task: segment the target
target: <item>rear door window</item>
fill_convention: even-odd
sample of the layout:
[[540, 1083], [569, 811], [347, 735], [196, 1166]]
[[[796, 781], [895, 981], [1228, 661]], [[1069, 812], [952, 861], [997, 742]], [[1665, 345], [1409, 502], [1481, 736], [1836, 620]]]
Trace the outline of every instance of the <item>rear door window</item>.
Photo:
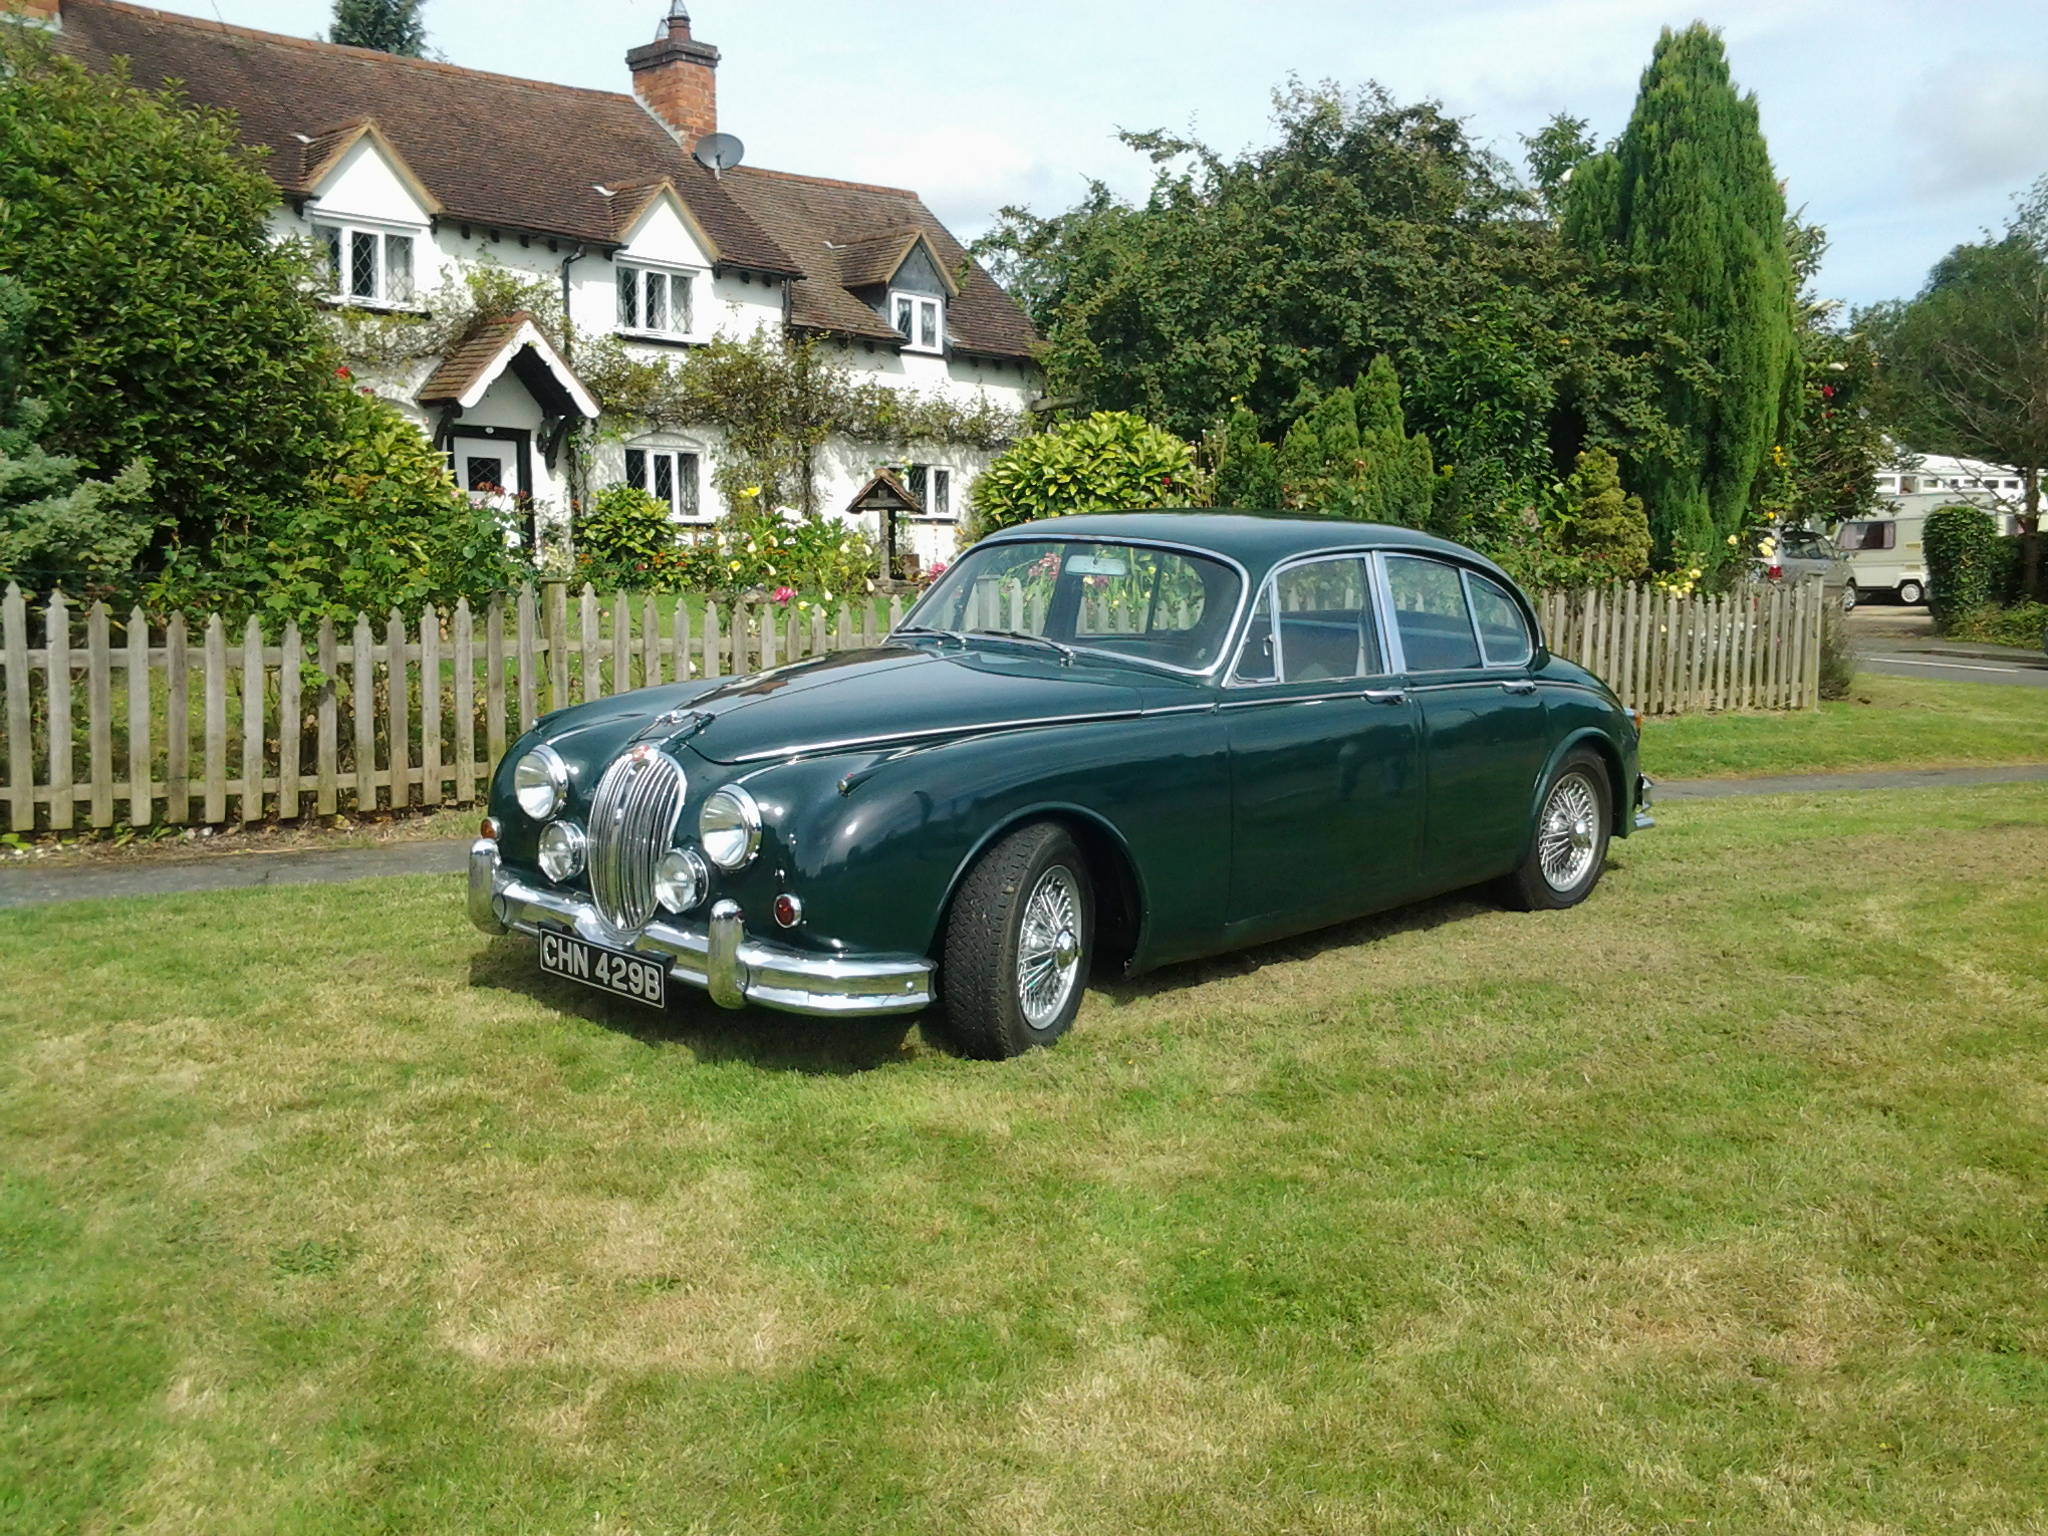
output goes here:
[[1282, 680], [1290, 683], [1346, 680], [1377, 675], [1383, 668], [1369, 593], [1366, 562], [1358, 556], [1297, 565], [1278, 574], [1274, 583]]
[[1409, 672], [1426, 672], [1476, 668], [1484, 665], [1460, 571], [1437, 560], [1411, 556], [1390, 556], [1385, 563], [1396, 623]]

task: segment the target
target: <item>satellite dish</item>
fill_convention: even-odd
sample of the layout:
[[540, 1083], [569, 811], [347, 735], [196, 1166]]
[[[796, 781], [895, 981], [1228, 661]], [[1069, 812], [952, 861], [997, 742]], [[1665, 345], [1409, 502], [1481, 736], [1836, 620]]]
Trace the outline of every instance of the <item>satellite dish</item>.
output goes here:
[[741, 140], [734, 135], [723, 133], [712, 133], [701, 138], [693, 149], [694, 157], [718, 178], [724, 171], [738, 166], [743, 160], [745, 148]]

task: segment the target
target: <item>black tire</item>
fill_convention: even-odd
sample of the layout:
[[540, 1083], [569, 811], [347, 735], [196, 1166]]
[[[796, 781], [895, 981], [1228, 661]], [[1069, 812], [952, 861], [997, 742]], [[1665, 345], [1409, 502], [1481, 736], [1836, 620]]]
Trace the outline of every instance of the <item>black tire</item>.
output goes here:
[[[1612, 787], [1605, 762], [1590, 750], [1579, 749], [1566, 755], [1545, 784], [1529, 851], [1522, 865], [1505, 882], [1505, 899], [1518, 910], [1561, 910], [1582, 903], [1596, 887], [1603, 872], [1612, 824]], [[1575, 815], [1558, 827], [1550, 826], [1554, 811], [1570, 811], [1575, 801], [1582, 810], [1590, 800], [1590, 815]], [[1570, 839], [1568, 847], [1558, 845], [1560, 834]], [[1583, 844], [1573, 835], [1583, 826]], [[1546, 864], [1546, 847], [1552, 860]]]
[[[1086, 862], [1070, 835], [1056, 824], [1043, 823], [1017, 830], [992, 847], [966, 876], [949, 913], [941, 959], [939, 1004], [950, 1043], [964, 1055], [987, 1060], [1007, 1059], [1056, 1042], [1067, 1030], [1080, 1009], [1094, 949], [1093, 895]], [[1037, 989], [1039, 1012], [1027, 1009], [1022, 969], [1026, 948], [1026, 923], [1034, 897], [1043, 894], [1046, 901], [1037, 918], [1064, 911], [1073, 921], [1049, 936], [1058, 948], [1039, 950], [1033, 961], [1043, 987]]]
[[1858, 605], [1860, 598], [1859, 589], [1851, 582], [1843, 588], [1840, 600], [1841, 610], [1844, 614], [1854, 612]]
[[1904, 606], [1919, 606], [1925, 599], [1925, 589], [1921, 583], [1909, 579], [1900, 583], [1897, 592], [1898, 601]]

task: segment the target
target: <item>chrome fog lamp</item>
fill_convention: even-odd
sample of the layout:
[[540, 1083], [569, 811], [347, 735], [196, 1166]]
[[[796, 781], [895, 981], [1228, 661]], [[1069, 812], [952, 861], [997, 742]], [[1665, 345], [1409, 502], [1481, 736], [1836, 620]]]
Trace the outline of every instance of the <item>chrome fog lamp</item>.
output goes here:
[[515, 797], [523, 813], [535, 821], [545, 821], [559, 811], [566, 799], [569, 781], [567, 763], [550, 747], [542, 744], [523, 756], [515, 767], [514, 780]]
[[550, 880], [558, 883], [575, 877], [583, 872], [586, 864], [586, 839], [582, 830], [571, 822], [557, 821], [548, 825], [542, 833], [539, 843], [538, 861], [542, 870]]
[[709, 891], [710, 873], [702, 857], [694, 849], [677, 849], [670, 852], [663, 858], [657, 870], [655, 888], [657, 900], [664, 909], [675, 915], [682, 915], [702, 903]]
[[705, 802], [700, 812], [699, 834], [705, 853], [713, 863], [728, 871], [741, 869], [755, 857], [761, 840], [762, 818], [758, 804], [749, 792], [738, 786], [728, 786], [717, 791]]

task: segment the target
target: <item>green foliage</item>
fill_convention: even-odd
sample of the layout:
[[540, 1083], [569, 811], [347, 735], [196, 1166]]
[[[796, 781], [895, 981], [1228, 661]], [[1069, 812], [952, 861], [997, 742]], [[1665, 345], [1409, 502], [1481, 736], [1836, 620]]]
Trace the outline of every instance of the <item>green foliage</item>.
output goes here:
[[1788, 241], [1800, 290], [1796, 341], [1800, 359], [1793, 373], [1799, 396], [1775, 470], [1782, 464], [1782, 482], [1773, 488], [1780, 522], [1824, 528], [1876, 509], [1876, 477], [1896, 453], [1872, 407], [1879, 385], [1879, 355], [1872, 336], [1863, 327], [1844, 328], [1835, 322], [1840, 305], [1819, 299], [1810, 288], [1829, 245], [1825, 229], [1794, 219], [1788, 222]]
[[424, 0], [336, 0], [330, 42], [412, 57], [424, 57], [426, 33], [420, 14]]
[[334, 429], [333, 359], [303, 284], [310, 270], [304, 249], [276, 245], [267, 228], [278, 194], [226, 115], [133, 87], [122, 69], [94, 74], [19, 28], [0, 27], [0, 274], [17, 279], [36, 301], [24, 333], [23, 389], [49, 405], [44, 444], [94, 477], [111, 476], [140, 458], [153, 464], [155, 503], [187, 546], [201, 548], [249, 504], [287, 504], [298, 498]]
[[2048, 643], [2048, 604], [2022, 600], [2009, 606], [1988, 605], [1955, 617], [1945, 627], [1945, 632], [1953, 637], [1984, 644], [2002, 644], [2039, 651]]
[[1087, 418], [1023, 440], [998, 457], [975, 482], [972, 497], [975, 537], [1025, 522], [1077, 513], [1186, 505], [1195, 474], [1193, 450], [1179, 438], [1128, 412], [1098, 412]]
[[1432, 453], [1426, 436], [1406, 434], [1399, 379], [1390, 360], [1378, 356], [1354, 389], [1335, 389], [1304, 413], [1289, 431], [1280, 451], [1278, 464], [1287, 505], [1368, 521], [1419, 528], [1429, 528], [1437, 485]]
[[724, 602], [746, 594], [765, 595], [778, 602], [803, 609], [857, 599], [873, 591], [880, 557], [871, 539], [833, 518], [778, 515], [768, 510], [744, 519], [729, 518], [687, 543], [676, 543], [641, 560], [603, 560], [587, 549], [578, 552], [578, 578], [624, 589], [702, 594]]
[[1589, 132], [1589, 121], [1559, 111], [1536, 134], [1521, 136], [1531, 177], [1547, 213], [1554, 217], [1561, 215], [1570, 179], [1581, 165], [1595, 154], [1597, 147]]
[[1254, 510], [1277, 510], [1283, 505], [1283, 486], [1276, 447], [1262, 440], [1258, 417], [1238, 402], [1233, 409], [1217, 441], [1214, 501], [1220, 507]]
[[245, 528], [223, 536], [202, 557], [183, 550], [148, 593], [158, 610], [220, 611], [233, 620], [254, 613], [274, 632], [288, 619], [307, 627], [326, 617], [345, 624], [361, 612], [377, 616], [395, 607], [412, 613], [429, 602], [445, 607], [510, 587], [524, 574], [507, 553], [507, 529], [495, 511], [473, 503], [451, 480], [445, 459], [397, 408], [354, 389], [338, 392], [343, 435], [328, 449], [299, 503], [258, 510]]
[[155, 533], [160, 521], [145, 503], [151, 475], [143, 460], [129, 465], [112, 483], [82, 481], [77, 460], [47, 454], [36, 442], [49, 413], [41, 401], [21, 396], [21, 339], [33, 303], [13, 280], [0, 276], [0, 582], [15, 582], [36, 593], [65, 585], [76, 595], [92, 595], [108, 581], [124, 574]]
[[721, 337], [676, 359], [650, 360], [633, 354], [613, 336], [578, 343], [578, 370], [608, 414], [652, 428], [717, 428], [725, 439], [715, 483], [731, 514], [745, 519], [761, 508], [816, 512], [815, 454], [834, 435], [882, 447], [906, 449], [918, 443], [944, 443], [989, 450], [1013, 440], [1022, 426], [1016, 415], [983, 398], [965, 406], [936, 394], [897, 389], [856, 377], [819, 338], [781, 339], [762, 332], [745, 341]]
[[1636, 581], [1648, 574], [1652, 540], [1643, 499], [1623, 492], [1617, 458], [1602, 448], [1580, 453], [1574, 472], [1566, 486], [1569, 510], [1560, 530], [1561, 548], [1584, 563], [1588, 579]]
[[617, 574], [615, 578], [637, 586], [636, 574], [649, 572], [679, 551], [679, 537], [668, 508], [643, 489], [621, 484], [600, 490], [588, 511], [575, 520], [576, 551], [593, 567]]
[[2041, 474], [2048, 461], [2048, 299], [2048, 177], [2043, 177], [2021, 201], [2003, 237], [1956, 247], [1936, 265], [1921, 293], [1909, 303], [1881, 307], [1858, 315], [1858, 325], [1874, 332], [1884, 365], [1877, 410], [1900, 438], [1919, 451], [1985, 459], [2020, 467], [2028, 484], [2026, 514], [2022, 521], [2023, 569], [2029, 595], [2041, 596], [2040, 543], [2035, 527]]
[[1858, 672], [1857, 653], [1848, 631], [1846, 617], [1835, 603], [1826, 603], [1822, 608], [1818, 676], [1818, 693], [1825, 700], [1841, 700], [1849, 697], [1855, 686]]
[[1230, 160], [1199, 144], [1146, 133], [1125, 139], [1160, 165], [1149, 201], [1132, 207], [1098, 185], [1081, 205], [1047, 219], [1011, 208], [978, 249], [1045, 331], [1048, 389], [1099, 409], [1134, 411], [1189, 439], [1198, 436], [1240, 403], [1259, 419], [1264, 440], [1280, 441], [1308, 403], [1348, 388], [1382, 354], [1400, 371], [1409, 428], [1428, 439], [1437, 460], [1471, 473], [1448, 506], [1482, 521], [1511, 517], [1584, 446], [1624, 448], [1631, 462], [1654, 460], [1679, 448], [1657, 405], [1663, 379], [1698, 369], [1657, 310], [1622, 292], [1618, 265], [1562, 245], [1532, 196], [1434, 104], [1399, 105], [1376, 86], [1352, 96], [1296, 86], [1277, 100], [1276, 142]]
[[1711, 377], [1668, 368], [1662, 381], [1660, 408], [1682, 439], [1682, 452], [1668, 457], [1632, 457], [1633, 479], [1644, 494], [1660, 551], [1711, 558], [1752, 520], [1795, 393], [1787, 395], [1796, 361], [1793, 334], [1794, 275], [1785, 237], [1786, 207], [1758, 122], [1756, 100], [1735, 90], [1719, 35], [1698, 22], [1682, 32], [1664, 31], [1645, 72], [1631, 120], [1614, 149], [1582, 164], [1574, 175], [1564, 225], [1567, 239], [1590, 257], [1622, 261], [1631, 273], [1627, 290], [1665, 315], [1691, 354], [1711, 367]]
[[1987, 512], [1966, 505], [1940, 508], [1927, 516], [1922, 538], [1928, 573], [1928, 607], [1936, 624], [1945, 629], [1951, 622], [1986, 605], [1998, 597], [2004, 569], [2003, 550], [1995, 519]]

